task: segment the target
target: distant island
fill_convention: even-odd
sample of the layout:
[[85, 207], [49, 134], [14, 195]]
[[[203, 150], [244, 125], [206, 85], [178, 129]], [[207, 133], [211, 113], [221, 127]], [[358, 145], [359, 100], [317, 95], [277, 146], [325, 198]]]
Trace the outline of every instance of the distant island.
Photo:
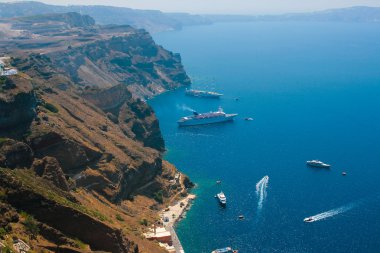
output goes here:
[[76, 12], [93, 17], [97, 23], [102, 25], [111, 24], [123, 25], [127, 24], [137, 28], [141, 28], [153, 33], [164, 31], [179, 30], [186, 26], [199, 25], [209, 25], [218, 22], [244, 22], [267, 21], [307, 21], [330, 22], [380, 22], [380, 7], [372, 7], [360, 6], [338, 9], [334, 9], [305, 13], [293, 13], [278, 15], [197, 15], [185, 13], [167, 13], [155, 10], [140, 10], [122, 7], [104, 6], [97, 5], [89, 6], [78, 5], [64, 6], [50, 5], [39, 2], [31, 1], [23, 1], [21, 2], [0, 3], [0, 18], [10, 18], [14, 17], [38, 15], [52, 13], [59, 13]]
[[206, 15], [207, 19], [213, 22], [244, 22], [267, 21], [303, 21], [326, 22], [380, 22], [380, 7], [355, 6], [355, 7], [344, 8], [338, 9], [332, 9], [321, 11], [312, 12], [304, 13], [292, 13], [277, 15]]

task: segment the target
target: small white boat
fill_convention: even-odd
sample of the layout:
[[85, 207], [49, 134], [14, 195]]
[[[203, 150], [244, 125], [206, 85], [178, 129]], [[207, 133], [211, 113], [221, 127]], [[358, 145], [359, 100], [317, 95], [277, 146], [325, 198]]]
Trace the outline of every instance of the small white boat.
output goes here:
[[304, 219], [304, 222], [306, 222], [310, 223], [315, 221], [316, 220], [312, 217], [308, 217]]
[[248, 121], [253, 121], [253, 118], [249, 117], [246, 117], [245, 120]]
[[226, 205], [226, 201], [227, 202], [225, 194], [222, 192], [221, 192], [216, 195], [221, 205]]

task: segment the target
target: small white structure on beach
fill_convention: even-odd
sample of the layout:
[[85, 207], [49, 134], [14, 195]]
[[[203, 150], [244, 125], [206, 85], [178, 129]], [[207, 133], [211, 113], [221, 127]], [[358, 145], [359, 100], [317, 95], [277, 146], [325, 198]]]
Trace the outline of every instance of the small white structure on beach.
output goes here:
[[152, 230], [151, 228], [149, 232], [144, 234], [145, 237], [150, 240], [157, 240], [158, 242], [170, 244], [172, 240], [170, 231], [168, 231], [163, 227], [154, 227]]

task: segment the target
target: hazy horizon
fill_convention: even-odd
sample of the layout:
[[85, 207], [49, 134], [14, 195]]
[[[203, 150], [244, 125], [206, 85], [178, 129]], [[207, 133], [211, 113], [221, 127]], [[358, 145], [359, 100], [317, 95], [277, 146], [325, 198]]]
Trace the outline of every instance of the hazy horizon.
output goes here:
[[[126, 7], [135, 9], [152, 10], [159, 10], [165, 12], [185, 12], [195, 14], [277, 14], [295, 12], [309, 12], [337, 8], [343, 8], [357, 6], [361, 6], [380, 7], [380, 0], [323, 0], [312, 2], [307, 2], [300, 0], [269, 0], [264, 2], [256, 0], [159, 0], [129, 0], [125, 1], [121, 0], [112, 0], [108, 1], [100, 0], [84, 0], [80, 2], [73, 0], [41, 0], [42, 3], [57, 5], [101, 5], [121, 7]], [[16, 1], [0, 0], [0, 2], [14, 2]]]

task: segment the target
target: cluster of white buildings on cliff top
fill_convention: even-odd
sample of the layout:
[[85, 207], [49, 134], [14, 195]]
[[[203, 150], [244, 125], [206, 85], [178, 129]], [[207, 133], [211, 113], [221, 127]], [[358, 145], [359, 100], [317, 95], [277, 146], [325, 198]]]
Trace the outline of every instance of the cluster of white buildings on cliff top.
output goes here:
[[9, 76], [14, 75], [18, 73], [17, 69], [7, 67], [5, 62], [9, 61], [9, 57], [0, 57], [0, 76]]

